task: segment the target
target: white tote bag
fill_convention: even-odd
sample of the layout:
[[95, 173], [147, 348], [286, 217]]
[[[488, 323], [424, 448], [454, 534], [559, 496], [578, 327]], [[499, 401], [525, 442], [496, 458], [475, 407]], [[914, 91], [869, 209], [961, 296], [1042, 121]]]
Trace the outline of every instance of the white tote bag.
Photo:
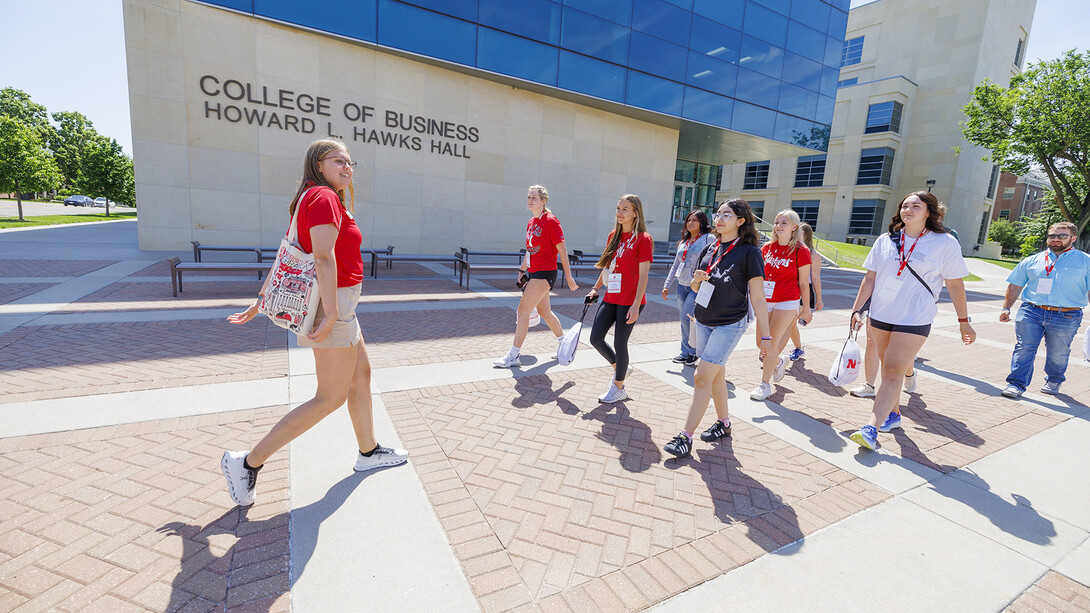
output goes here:
[[588, 310], [592, 303], [587, 302], [584, 307], [582, 315], [579, 321], [572, 326], [564, 335], [560, 341], [557, 353], [557, 358], [560, 365], [566, 366], [572, 364], [579, 344], [580, 335], [584, 319]]
[[828, 379], [833, 385], [840, 386], [848, 385], [856, 380], [862, 361], [862, 352], [852, 332], [850, 332], [842, 348], [836, 357], [829, 372]]
[[320, 296], [318, 288], [314, 256], [303, 251], [297, 241], [297, 218], [308, 188], [300, 197], [287, 234], [282, 240], [270, 276], [269, 284], [258, 310], [267, 316], [278, 326], [300, 335], [305, 335], [311, 332]]

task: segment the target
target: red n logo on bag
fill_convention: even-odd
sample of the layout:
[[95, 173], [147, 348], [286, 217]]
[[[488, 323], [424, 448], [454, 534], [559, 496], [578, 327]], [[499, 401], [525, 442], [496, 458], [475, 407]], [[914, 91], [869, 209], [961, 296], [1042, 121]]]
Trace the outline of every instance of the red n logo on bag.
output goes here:
[[856, 360], [848, 359], [847, 362], [847, 368], [850, 369], [854, 369], [858, 368], [858, 365]]

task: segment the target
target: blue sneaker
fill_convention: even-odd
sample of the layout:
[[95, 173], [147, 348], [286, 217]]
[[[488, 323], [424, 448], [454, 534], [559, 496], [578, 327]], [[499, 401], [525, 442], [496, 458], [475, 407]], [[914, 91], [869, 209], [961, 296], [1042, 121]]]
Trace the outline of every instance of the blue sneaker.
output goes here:
[[878, 447], [877, 438], [877, 431], [875, 427], [868, 424], [861, 427], [859, 431], [850, 435], [850, 439], [858, 444], [861, 448], [865, 448], [870, 450], [874, 450]]
[[902, 427], [901, 420], [901, 413], [894, 411], [889, 414], [883, 423], [877, 430], [881, 432], [888, 432], [893, 429]]
[[796, 361], [801, 358], [805, 355], [805, 350], [802, 347], [796, 348], [790, 353], [789, 358], [792, 361]]

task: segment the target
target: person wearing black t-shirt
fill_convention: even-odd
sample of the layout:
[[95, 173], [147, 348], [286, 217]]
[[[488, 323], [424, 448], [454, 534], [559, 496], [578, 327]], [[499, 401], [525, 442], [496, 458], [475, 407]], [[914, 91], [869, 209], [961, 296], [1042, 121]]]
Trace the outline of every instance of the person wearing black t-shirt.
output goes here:
[[690, 287], [697, 295], [693, 324], [694, 338], [691, 342], [700, 358], [694, 377], [694, 389], [689, 414], [683, 430], [663, 447], [666, 452], [680, 457], [691, 453], [693, 433], [706, 412], [709, 400], [713, 400], [718, 420], [700, 435], [702, 440], [711, 442], [732, 434], [727, 405], [728, 391], [725, 379], [725, 363], [748, 327], [750, 311], [756, 316], [760, 355], [763, 360], [770, 352], [769, 317], [764, 294], [764, 260], [759, 248], [754, 216], [748, 202], [738, 197], [722, 202], [713, 220], [719, 241], [708, 246], [702, 252]]

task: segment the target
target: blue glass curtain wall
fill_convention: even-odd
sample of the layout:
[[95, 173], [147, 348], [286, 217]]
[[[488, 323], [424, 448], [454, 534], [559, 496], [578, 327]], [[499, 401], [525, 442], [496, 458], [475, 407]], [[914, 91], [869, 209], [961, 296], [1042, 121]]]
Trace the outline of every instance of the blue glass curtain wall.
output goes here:
[[810, 147], [825, 147], [842, 56], [849, 0], [519, 0], [320, 0], [311, 4], [288, 0], [204, 0], [215, 5], [608, 100], [755, 135]]

